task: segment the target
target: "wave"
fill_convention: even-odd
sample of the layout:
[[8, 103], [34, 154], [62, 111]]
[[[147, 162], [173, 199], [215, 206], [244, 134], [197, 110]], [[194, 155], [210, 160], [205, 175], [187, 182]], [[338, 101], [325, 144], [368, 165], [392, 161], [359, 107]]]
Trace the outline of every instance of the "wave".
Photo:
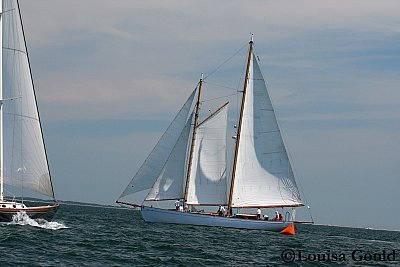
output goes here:
[[68, 227], [61, 223], [50, 221], [50, 222], [44, 219], [34, 219], [30, 218], [28, 214], [25, 213], [27, 212], [22, 211], [20, 212], [19, 212], [15, 215], [13, 215], [13, 220], [8, 224], [13, 225], [29, 225], [35, 227], [52, 230], [66, 229], [70, 227]]

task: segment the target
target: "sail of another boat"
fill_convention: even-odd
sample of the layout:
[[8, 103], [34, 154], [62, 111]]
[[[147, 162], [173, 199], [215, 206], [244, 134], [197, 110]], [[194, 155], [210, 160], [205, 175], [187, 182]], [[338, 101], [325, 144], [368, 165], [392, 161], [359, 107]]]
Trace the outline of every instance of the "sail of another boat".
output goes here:
[[[0, 174], [0, 220], [9, 221], [19, 211], [24, 211], [33, 217], [40, 217], [51, 218], [59, 206], [56, 202], [48, 164], [38, 109], [37, 105], [29, 60], [18, 1], [14, 0], [1, 0], [0, 32], [2, 47], [0, 54], [1, 69], [0, 74]], [[16, 193], [24, 195], [28, 191], [36, 192], [43, 196], [50, 197], [55, 204], [44, 206], [27, 207], [24, 202], [17, 202], [14, 197]], [[19, 192], [11, 192], [13, 199], [6, 199], [6, 193], [4, 185], [8, 185]]]

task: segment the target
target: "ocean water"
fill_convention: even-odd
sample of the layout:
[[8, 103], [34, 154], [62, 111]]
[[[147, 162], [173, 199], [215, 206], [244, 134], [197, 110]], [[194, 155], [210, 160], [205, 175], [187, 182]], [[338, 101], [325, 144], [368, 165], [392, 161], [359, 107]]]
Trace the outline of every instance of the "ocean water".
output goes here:
[[298, 227], [296, 236], [288, 236], [264, 231], [229, 229], [210, 227], [148, 223], [142, 220], [139, 211], [124, 209], [67, 205], [62, 205], [51, 223], [41, 220], [33, 220], [25, 216], [20, 216], [16, 222], [0, 225], [0, 266], [205, 266], [256, 266], [287, 265], [290, 261], [292, 266], [343, 266], [347, 265], [360, 266], [400, 266], [400, 232], [313, 225], [305, 225]]

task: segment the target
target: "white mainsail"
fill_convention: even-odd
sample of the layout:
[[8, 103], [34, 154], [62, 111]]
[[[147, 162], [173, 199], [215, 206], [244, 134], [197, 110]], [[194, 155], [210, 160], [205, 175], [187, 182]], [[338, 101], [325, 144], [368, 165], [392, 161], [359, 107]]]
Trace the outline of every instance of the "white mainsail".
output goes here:
[[188, 143], [190, 134], [193, 116], [193, 113], [192, 113], [179, 137], [179, 138], [167, 160], [160, 174], [146, 198], [147, 201], [154, 200], [169, 200], [182, 198], [184, 193], [184, 186], [183, 188], [184, 181], [185, 167]]
[[227, 201], [226, 149], [227, 118], [228, 110], [228, 103], [227, 103], [197, 126], [195, 142], [190, 177], [188, 187], [187, 204], [194, 205], [225, 205]]
[[186, 124], [188, 116], [197, 88], [191, 93], [191, 94], [183, 106], [162, 136], [145, 161], [119, 198], [136, 193], [139, 193], [141, 199], [137, 202], [142, 202], [146, 196], [148, 192], [143, 196], [139, 192], [150, 190], [153, 186], [159, 176], [182, 132]]
[[234, 185], [232, 195], [232, 207], [261, 207], [284, 206], [297, 206], [302, 205], [299, 192], [294, 177], [292, 169], [285, 147], [266, 86], [256, 58], [251, 54], [248, 83], [245, 98], [237, 160], [236, 172], [234, 180]]
[[2, 58], [3, 90], [2, 94], [3, 132], [3, 144], [4, 183], [15, 186], [22, 186], [48, 196], [54, 198], [49, 169], [46, 156], [38, 112], [29, 63], [18, 3], [14, 0], [3, 0], [3, 11], [1, 15], [3, 24], [2, 37]]

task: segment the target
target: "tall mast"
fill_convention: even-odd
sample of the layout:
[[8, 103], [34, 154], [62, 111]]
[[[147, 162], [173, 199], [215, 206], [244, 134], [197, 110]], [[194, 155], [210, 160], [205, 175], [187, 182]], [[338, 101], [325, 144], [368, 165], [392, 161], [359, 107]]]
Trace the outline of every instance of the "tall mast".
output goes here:
[[196, 104], [194, 122], [194, 126], [192, 136], [191, 145], [189, 155], [189, 157], [187, 175], [185, 187], [184, 198], [185, 202], [187, 201], [188, 189], [190, 178], [191, 169], [194, 150], [194, 143], [198, 126], [198, 119], [199, 115], [200, 103], [201, 92], [203, 80], [203, 74], [201, 74], [201, 78], [199, 82], [199, 84], [198, 95]]
[[0, 0], [0, 201], [4, 201], [4, 190], [3, 186], [4, 170], [4, 163], [3, 142], [3, 110], [2, 106], [3, 102], [3, 81], [2, 83], [3, 77], [2, 55], [2, 50], [3, 44], [2, 46], [3, 24], [3, 0]]
[[232, 201], [233, 191], [235, 179], [236, 170], [238, 153], [239, 145], [240, 141], [240, 137], [242, 125], [242, 120], [244, 109], [245, 99], [248, 81], [249, 76], [250, 60], [252, 55], [253, 45], [253, 39], [251, 36], [251, 39], [249, 43], [249, 51], [248, 55], [246, 73], [245, 77], [243, 93], [242, 97], [241, 108], [237, 133], [236, 143], [235, 150], [233, 167], [231, 181], [231, 182], [228, 205], [228, 215], [232, 215]]

